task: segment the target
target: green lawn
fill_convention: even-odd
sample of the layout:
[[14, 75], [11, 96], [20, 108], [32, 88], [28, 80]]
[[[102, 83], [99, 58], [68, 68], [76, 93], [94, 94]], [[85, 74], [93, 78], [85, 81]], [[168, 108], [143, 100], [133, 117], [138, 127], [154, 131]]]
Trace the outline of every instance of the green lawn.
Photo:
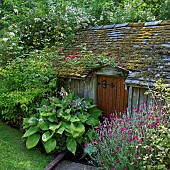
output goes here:
[[46, 165], [52, 160], [52, 157], [45, 155], [41, 154], [39, 150], [37, 149], [35, 149], [27, 150], [24, 143], [21, 138], [22, 138], [22, 134], [18, 131], [0, 122], [0, 170], [43, 170]]

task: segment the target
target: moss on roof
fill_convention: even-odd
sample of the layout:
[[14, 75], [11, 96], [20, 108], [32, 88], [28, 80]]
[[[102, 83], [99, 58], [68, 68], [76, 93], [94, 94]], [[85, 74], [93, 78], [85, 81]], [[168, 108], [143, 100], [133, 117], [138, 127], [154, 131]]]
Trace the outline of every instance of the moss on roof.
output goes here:
[[117, 24], [111, 27], [108, 26], [92, 27], [82, 32], [74, 45], [71, 47], [72, 51], [79, 51], [83, 46], [88, 50], [92, 51], [97, 54], [104, 54], [106, 55], [113, 54], [117, 59], [123, 68], [132, 71], [138, 71], [142, 74], [138, 74], [138, 76], [150, 76], [153, 78], [164, 78], [170, 84], [170, 20], [166, 21], [162, 21], [134, 23]]

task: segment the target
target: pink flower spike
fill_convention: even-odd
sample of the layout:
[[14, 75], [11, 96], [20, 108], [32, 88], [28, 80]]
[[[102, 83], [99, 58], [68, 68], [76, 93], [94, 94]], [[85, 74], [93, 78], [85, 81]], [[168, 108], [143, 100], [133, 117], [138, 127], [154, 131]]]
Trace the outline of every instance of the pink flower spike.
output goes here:
[[95, 142], [93, 141], [95, 140], [91, 140], [91, 143]]
[[118, 161], [120, 160], [115, 160], [116, 163], [120, 162]]
[[126, 138], [122, 138], [123, 142], [125, 139]]
[[115, 170], [113, 167], [111, 170]]
[[138, 140], [138, 137], [136, 136], [133, 137], [134, 140]]
[[140, 146], [139, 147], [138, 145], [137, 150], [140, 150]]
[[140, 143], [142, 143], [142, 140], [140, 139], [137, 141]]
[[152, 151], [152, 148], [150, 147], [147, 149], [150, 151]]
[[140, 157], [139, 153], [136, 157], [136, 158], [140, 158]]

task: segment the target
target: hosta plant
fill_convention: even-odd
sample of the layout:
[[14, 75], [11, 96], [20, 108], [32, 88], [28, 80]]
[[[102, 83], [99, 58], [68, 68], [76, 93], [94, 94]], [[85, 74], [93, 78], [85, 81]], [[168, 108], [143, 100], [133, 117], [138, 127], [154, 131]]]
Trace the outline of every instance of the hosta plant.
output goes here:
[[38, 143], [42, 143], [47, 153], [54, 151], [59, 153], [60, 152], [67, 149], [74, 154], [75, 154], [77, 148], [79, 144], [87, 142], [92, 137], [89, 129], [90, 127], [98, 125], [99, 121], [99, 116], [101, 116], [101, 111], [95, 105], [91, 104], [91, 101], [86, 101], [82, 98], [80, 98], [71, 93], [67, 94], [61, 92], [62, 99], [55, 97], [50, 97], [42, 101], [41, 106], [37, 110], [37, 114], [29, 118], [25, 118], [23, 127], [26, 131], [23, 136], [26, 140], [26, 147], [29, 149], [35, 147]]

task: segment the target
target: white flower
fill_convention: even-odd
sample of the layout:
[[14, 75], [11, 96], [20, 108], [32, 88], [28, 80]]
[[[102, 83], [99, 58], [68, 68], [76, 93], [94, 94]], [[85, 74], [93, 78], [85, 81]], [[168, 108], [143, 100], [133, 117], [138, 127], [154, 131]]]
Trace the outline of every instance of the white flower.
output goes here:
[[34, 18], [35, 23], [36, 22], [41, 21], [41, 19], [39, 18]]
[[2, 41], [7, 42], [8, 40], [8, 38], [2, 38]]
[[9, 36], [13, 37], [14, 35], [15, 37], [15, 33], [11, 32], [9, 32]]
[[14, 9], [14, 13], [18, 14], [18, 10], [16, 9]]

